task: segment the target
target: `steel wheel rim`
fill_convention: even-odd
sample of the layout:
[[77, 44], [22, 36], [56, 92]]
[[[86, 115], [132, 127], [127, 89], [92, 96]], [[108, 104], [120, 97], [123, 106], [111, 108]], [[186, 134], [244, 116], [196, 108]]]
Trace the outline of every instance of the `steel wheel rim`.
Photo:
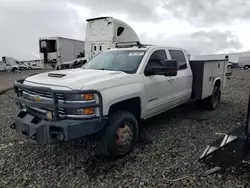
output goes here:
[[125, 122], [123, 123], [117, 128], [115, 136], [116, 139], [115, 140], [116, 148], [119, 150], [123, 150], [127, 148], [131, 145], [133, 138], [133, 130], [131, 124], [129, 122]]

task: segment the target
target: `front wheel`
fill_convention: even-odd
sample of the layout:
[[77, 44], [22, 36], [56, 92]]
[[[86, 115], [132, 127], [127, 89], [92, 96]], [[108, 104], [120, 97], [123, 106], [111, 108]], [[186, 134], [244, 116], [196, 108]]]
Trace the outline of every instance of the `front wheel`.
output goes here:
[[250, 67], [249, 65], [245, 65], [244, 68], [245, 69], [249, 69]]
[[17, 72], [17, 68], [12, 68], [12, 72], [15, 73]]
[[134, 115], [129, 112], [123, 111], [117, 111], [110, 117], [108, 122], [104, 130], [104, 132], [102, 136], [101, 142], [99, 146], [100, 147], [100, 151], [103, 155], [111, 157], [120, 157], [126, 155], [131, 152], [137, 140], [139, 131], [138, 128], [138, 123]]
[[209, 108], [207, 109], [214, 110], [217, 108], [220, 101], [221, 96], [221, 92], [219, 87], [217, 86], [215, 86], [213, 91], [212, 96], [211, 96], [208, 98], [206, 100], [207, 105], [205, 105]]

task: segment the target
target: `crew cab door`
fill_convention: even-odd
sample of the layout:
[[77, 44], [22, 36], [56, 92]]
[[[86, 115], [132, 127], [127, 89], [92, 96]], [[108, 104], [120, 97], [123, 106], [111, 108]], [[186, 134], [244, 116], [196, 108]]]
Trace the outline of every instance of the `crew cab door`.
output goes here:
[[[173, 89], [172, 91], [173, 86], [173, 82], [171, 81], [172, 77], [167, 77], [163, 75], [157, 75], [145, 76], [145, 72], [144, 74], [145, 86], [146, 106], [146, 110], [144, 115], [146, 119], [147, 118], [153, 116], [170, 108], [171, 107], [171, 103], [174, 93]], [[159, 49], [161, 50], [156, 50], [152, 52], [148, 60], [147, 64], [145, 68], [152, 66], [162, 66], [162, 64], [167, 58], [165, 49]]]
[[186, 102], [190, 99], [192, 91], [192, 71], [187, 59], [186, 58], [184, 54], [181, 50], [169, 50], [169, 54], [171, 59], [173, 59], [177, 60], [178, 66], [178, 70], [177, 75], [173, 80], [172, 91], [173, 89], [173, 102], [175, 106], [182, 103]]

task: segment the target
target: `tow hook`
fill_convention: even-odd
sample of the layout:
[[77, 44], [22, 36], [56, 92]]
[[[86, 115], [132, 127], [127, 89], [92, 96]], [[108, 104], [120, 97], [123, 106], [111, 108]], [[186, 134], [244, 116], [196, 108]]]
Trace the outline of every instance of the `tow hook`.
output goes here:
[[64, 139], [64, 135], [62, 133], [58, 132], [53, 132], [52, 135], [52, 139], [54, 139], [59, 141], [63, 141]]
[[12, 123], [10, 127], [11, 129], [15, 129], [16, 127], [15, 123]]

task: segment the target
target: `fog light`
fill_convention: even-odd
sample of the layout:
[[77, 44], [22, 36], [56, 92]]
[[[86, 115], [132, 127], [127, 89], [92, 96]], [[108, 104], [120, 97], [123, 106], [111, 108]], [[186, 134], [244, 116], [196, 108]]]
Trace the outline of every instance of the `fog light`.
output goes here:
[[77, 112], [78, 115], [93, 115], [95, 112], [94, 108], [86, 108], [84, 109], [78, 109]]
[[53, 118], [53, 113], [51, 111], [47, 111], [46, 114], [48, 120], [52, 120]]
[[83, 109], [83, 111], [84, 115], [93, 115], [94, 113], [94, 108], [87, 108]]

